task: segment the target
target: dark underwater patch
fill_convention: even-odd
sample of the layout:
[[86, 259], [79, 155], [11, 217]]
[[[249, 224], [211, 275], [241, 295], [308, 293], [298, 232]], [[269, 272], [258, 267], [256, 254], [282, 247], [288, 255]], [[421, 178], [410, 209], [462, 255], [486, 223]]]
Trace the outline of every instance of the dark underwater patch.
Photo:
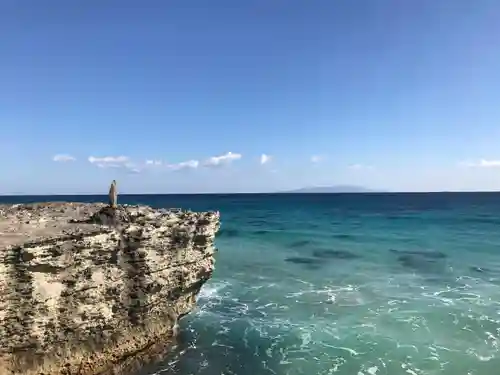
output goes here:
[[446, 264], [444, 260], [447, 258], [447, 255], [439, 251], [427, 250], [402, 250], [390, 249], [391, 252], [398, 255], [397, 260], [401, 266], [411, 269], [420, 273], [427, 274], [431, 273], [438, 274], [445, 272], [445, 268]]
[[352, 239], [356, 236], [349, 234], [333, 234], [332, 237], [338, 239]]
[[257, 228], [261, 228], [261, 230], [282, 230], [286, 231], [287, 229], [282, 223], [263, 220], [249, 220], [248, 223], [249, 225], [258, 230], [260, 230]]
[[447, 255], [441, 252], [437, 251], [416, 250], [404, 251], [392, 249], [390, 251], [396, 254], [405, 255], [415, 256], [430, 259], [443, 259], [447, 258]]
[[289, 258], [285, 258], [285, 261], [296, 264], [318, 264], [319, 262], [319, 260], [317, 259], [305, 257], [287, 257]]
[[317, 250], [313, 251], [312, 255], [317, 258], [328, 259], [328, 258], [333, 259], [355, 259], [359, 258], [359, 256], [355, 254], [348, 251], [342, 250], [337, 250], [319, 249], [321, 250]]
[[390, 220], [401, 220], [410, 219], [414, 218], [410, 215], [406, 214], [392, 214], [390, 215], [386, 215], [386, 218]]
[[464, 221], [469, 223], [486, 224], [491, 224], [496, 225], [500, 224], [500, 221], [498, 217], [490, 217], [487, 216], [483, 217], [473, 217], [465, 219]]
[[319, 269], [322, 265], [322, 261], [319, 259], [304, 257], [287, 257], [289, 258], [285, 258], [285, 261], [290, 263], [297, 264], [308, 270], [315, 270]]
[[420, 273], [428, 274], [429, 273], [439, 273], [444, 272], [445, 268], [445, 264], [442, 260], [442, 258], [432, 258], [426, 257], [416, 254], [404, 254], [398, 256], [397, 260], [403, 267], [411, 269]]
[[294, 242], [289, 245], [290, 248], [299, 248], [307, 246], [312, 244], [313, 243], [309, 240], [299, 240]]
[[270, 233], [269, 231], [265, 230], [257, 230], [253, 232], [254, 234], [259, 235], [266, 235]]
[[313, 229], [313, 230], [321, 227], [322, 226], [314, 222], [303, 222], [305, 223], [301, 223], [301, 227], [307, 229]]
[[432, 263], [432, 261], [428, 259], [424, 259], [416, 257], [412, 255], [400, 255], [397, 259], [399, 263], [403, 266], [407, 268], [418, 269], [425, 269], [428, 264]]
[[263, 219], [250, 219], [252, 220], [248, 220], [248, 224], [252, 225], [261, 226], [266, 226], [270, 223], [267, 220]]
[[237, 237], [241, 234], [240, 233], [237, 229], [228, 228], [224, 228], [226, 229], [220, 229], [217, 234], [218, 237], [229, 237], [234, 238], [232, 237]]
[[472, 271], [478, 273], [489, 273], [493, 272], [489, 269], [484, 267], [472, 266], [468, 268]]

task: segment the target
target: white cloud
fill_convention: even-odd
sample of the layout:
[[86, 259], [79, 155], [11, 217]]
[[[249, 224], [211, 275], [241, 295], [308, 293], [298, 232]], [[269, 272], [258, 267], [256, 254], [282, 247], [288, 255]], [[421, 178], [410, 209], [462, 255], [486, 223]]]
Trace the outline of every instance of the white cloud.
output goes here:
[[105, 156], [101, 157], [89, 156], [88, 161], [98, 167], [103, 169], [108, 168], [122, 168], [127, 170], [133, 173], [140, 173], [142, 170], [141, 166], [134, 162], [132, 162], [128, 156]]
[[[189, 160], [178, 163], [170, 164], [164, 162], [160, 160], [151, 159], [147, 159], [141, 162], [136, 162], [125, 156], [111, 156], [99, 157], [91, 156], [87, 158], [90, 163], [100, 168], [122, 168], [134, 173], [138, 173], [145, 169], [155, 167], [161, 167], [169, 170], [196, 169], [203, 164], [197, 160]], [[225, 154], [208, 158], [208, 159], [202, 163], [207, 166], [217, 166], [226, 164], [236, 160], [241, 159], [242, 155], [237, 153], [229, 152]]]
[[89, 162], [96, 165], [101, 168], [114, 168], [125, 167], [125, 163], [126, 165], [129, 161], [129, 158], [125, 156], [114, 156], [98, 157], [90, 156], [88, 159]]
[[460, 166], [476, 168], [496, 168], [500, 167], [500, 160], [489, 160], [481, 159], [481, 160], [474, 162], [468, 161], [459, 163]]
[[66, 154], [58, 154], [53, 156], [53, 161], [58, 162], [68, 162], [75, 161], [76, 159], [76, 158], [70, 155]]
[[142, 171], [141, 167], [134, 163], [128, 162], [130, 163], [125, 163], [123, 166], [131, 172], [134, 173], [140, 173]]
[[190, 160], [174, 164], [167, 164], [160, 160], [148, 159], [139, 163], [132, 160], [126, 156], [111, 156], [99, 157], [91, 156], [87, 159], [90, 163], [95, 165], [100, 168], [121, 168], [126, 169], [130, 172], [135, 173], [139, 173], [146, 168], [155, 167], [164, 167], [171, 170], [192, 169], [196, 169], [200, 164], [198, 160]]
[[146, 160], [146, 165], [155, 166], [160, 166], [164, 163], [160, 160]]
[[312, 156], [311, 156], [310, 160], [312, 161], [310, 162], [316, 163], [320, 162], [324, 160], [324, 157], [320, 155], [314, 155]]
[[230, 163], [232, 161], [241, 159], [242, 155], [238, 153], [229, 152], [227, 153], [222, 155], [216, 156], [211, 157], [206, 160], [202, 163], [206, 166], [217, 166]]
[[115, 156], [97, 157], [91, 156], [87, 159], [90, 163], [95, 165], [100, 168], [123, 168], [128, 170], [134, 173], [138, 173], [142, 170], [137, 164], [131, 161], [129, 157], [123, 156]]
[[186, 161], [175, 164], [172, 164], [168, 165], [168, 168], [173, 170], [190, 169], [194, 169], [198, 168], [199, 164], [199, 161], [197, 160], [188, 160], [190, 161]]
[[271, 160], [271, 156], [264, 154], [262, 154], [260, 160], [260, 162], [262, 165], [267, 163]]
[[142, 170], [134, 165], [129, 165], [125, 166], [125, 167], [128, 171], [132, 173], [137, 174], [142, 172]]

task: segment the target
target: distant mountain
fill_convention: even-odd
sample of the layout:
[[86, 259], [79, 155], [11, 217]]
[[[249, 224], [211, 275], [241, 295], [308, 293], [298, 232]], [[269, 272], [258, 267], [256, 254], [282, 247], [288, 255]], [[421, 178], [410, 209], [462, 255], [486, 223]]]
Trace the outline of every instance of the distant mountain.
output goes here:
[[370, 189], [359, 186], [345, 185], [338, 185], [334, 186], [312, 187], [308, 187], [289, 191], [285, 191], [282, 193], [361, 193], [380, 192], [375, 190]]

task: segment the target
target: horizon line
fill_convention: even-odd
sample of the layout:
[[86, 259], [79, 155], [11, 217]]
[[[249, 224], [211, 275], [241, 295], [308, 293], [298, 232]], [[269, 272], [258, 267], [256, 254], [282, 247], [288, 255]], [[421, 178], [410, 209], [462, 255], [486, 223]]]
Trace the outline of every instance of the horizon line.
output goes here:
[[[263, 192], [222, 192], [178, 193], [120, 193], [119, 196], [169, 195], [343, 195], [347, 194], [358, 195], [376, 195], [399, 194], [427, 194], [464, 193], [500, 193], [500, 190], [438, 190], [434, 191], [374, 191], [352, 192], [295, 192], [291, 191]], [[50, 194], [34, 194], [16, 193], [6, 194], [0, 193], [0, 197], [36, 197], [40, 196], [47, 197], [81, 196], [100, 196], [107, 197], [108, 193], [72, 193]]]

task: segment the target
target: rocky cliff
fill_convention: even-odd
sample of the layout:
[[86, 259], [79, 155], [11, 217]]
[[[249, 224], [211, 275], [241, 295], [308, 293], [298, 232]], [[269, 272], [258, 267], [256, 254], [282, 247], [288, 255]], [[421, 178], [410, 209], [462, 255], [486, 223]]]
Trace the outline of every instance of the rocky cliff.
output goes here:
[[146, 206], [119, 206], [114, 209], [103, 204], [63, 203], [44, 203], [40, 204], [0, 206], [0, 374], [46, 375], [61, 374], [114, 374], [146, 361], [165, 346], [174, 333], [178, 319], [193, 310], [200, 287], [210, 278], [214, 266], [214, 237], [219, 228], [219, 212], [198, 213], [176, 210], [156, 210]]

